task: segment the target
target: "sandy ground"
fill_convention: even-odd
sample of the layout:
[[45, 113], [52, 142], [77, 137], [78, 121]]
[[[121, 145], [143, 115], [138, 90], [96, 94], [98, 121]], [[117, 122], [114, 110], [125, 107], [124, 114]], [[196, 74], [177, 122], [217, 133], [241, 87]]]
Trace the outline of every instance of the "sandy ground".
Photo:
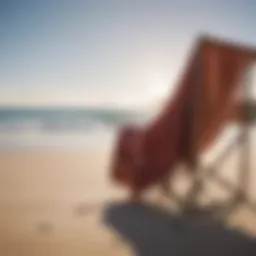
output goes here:
[[[132, 255], [166, 255], [162, 253], [149, 253], [141, 247], [139, 242], [135, 247], [136, 240], [133, 235], [129, 238], [129, 242], [121, 242], [114, 234], [122, 231], [115, 222], [109, 220], [110, 225], [106, 225], [102, 220], [105, 207], [113, 200], [118, 200], [124, 196], [112, 187], [107, 178], [108, 162], [111, 151], [107, 149], [100, 151], [77, 150], [69, 151], [13, 152], [0, 154], [0, 255], [11, 256], [68, 255], [109, 255], [113, 256]], [[241, 229], [249, 235], [256, 234], [256, 217], [250, 212], [242, 208], [232, 219], [231, 226]], [[157, 225], [155, 230], [163, 224], [156, 224], [156, 219], [161, 218], [157, 214], [146, 224], [147, 228]], [[130, 223], [128, 230], [141, 216], [125, 216], [124, 223], [130, 218], [135, 221]], [[141, 241], [147, 241], [146, 237], [158, 241], [156, 237], [151, 238], [147, 235], [159, 232], [150, 230]], [[135, 235], [139, 233], [137, 225], [136, 229]], [[141, 220], [148, 218], [148, 213]], [[174, 255], [190, 255], [190, 254], [178, 254]], [[122, 236], [127, 236], [124, 231]], [[155, 250], [159, 245], [154, 245]], [[115, 233], [109, 231], [115, 229]], [[150, 239], [147, 244], [151, 245]], [[119, 209], [112, 216], [118, 213]], [[129, 210], [124, 212], [128, 214]]]
[[29, 152], [4, 153], [0, 155], [0, 185], [1, 189], [0, 198], [0, 255], [36, 255], [116, 255], [121, 255], [113, 249], [113, 238], [101, 223], [101, 212], [108, 200], [116, 197], [117, 193], [110, 186], [106, 177], [109, 154], [109, 150], [96, 151], [75, 151]]

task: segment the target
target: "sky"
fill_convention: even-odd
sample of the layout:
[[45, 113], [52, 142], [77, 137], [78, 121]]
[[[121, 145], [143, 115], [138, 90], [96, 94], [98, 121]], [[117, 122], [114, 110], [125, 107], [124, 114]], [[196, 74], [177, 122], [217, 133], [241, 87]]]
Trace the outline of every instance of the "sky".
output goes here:
[[190, 50], [196, 37], [202, 33], [228, 38], [250, 44], [256, 44], [256, 6], [254, 1], [218, 0], [211, 1], [205, 0], [184, 1], [158, 0], [94, 0], [88, 1], [68, 0], [0, 0], [0, 105], [17, 106], [70, 106], [119, 107], [145, 107], [152, 106], [172, 92], [188, 56]]

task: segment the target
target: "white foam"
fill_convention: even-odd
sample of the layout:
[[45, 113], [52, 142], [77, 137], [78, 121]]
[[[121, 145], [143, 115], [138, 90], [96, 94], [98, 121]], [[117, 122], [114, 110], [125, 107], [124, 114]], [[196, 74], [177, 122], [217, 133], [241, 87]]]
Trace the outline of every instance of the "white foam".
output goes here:
[[34, 130], [24, 130], [21, 132], [15, 132], [14, 130], [4, 131], [0, 132], [0, 150], [23, 149], [28, 149], [51, 148], [85, 148], [100, 147], [105, 146], [112, 143], [114, 136], [114, 129], [112, 130], [103, 126], [95, 127], [89, 131], [66, 131], [60, 130], [56, 132], [48, 132], [36, 129]]

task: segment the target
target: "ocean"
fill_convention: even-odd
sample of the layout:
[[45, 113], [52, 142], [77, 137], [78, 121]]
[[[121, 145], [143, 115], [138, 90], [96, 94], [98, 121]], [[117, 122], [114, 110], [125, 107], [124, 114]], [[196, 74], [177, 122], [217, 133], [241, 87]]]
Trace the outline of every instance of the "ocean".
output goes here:
[[[128, 123], [137, 124], [142, 124], [146, 122], [150, 119], [150, 114], [143, 111], [112, 109], [73, 108], [7, 108], [0, 108], [0, 151], [35, 149], [39, 149], [88, 148], [101, 148], [112, 144], [116, 138], [117, 130], [123, 125]], [[217, 154], [231, 142], [239, 133], [239, 127], [232, 125], [226, 127], [215, 144], [215, 146], [211, 149], [210, 158], [216, 153]], [[254, 146], [256, 138], [256, 130], [254, 125], [250, 132], [250, 139]]]
[[111, 144], [115, 137], [116, 132], [120, 126], [129, 123], [140, 123], [147, 119], [147, 114], [139, 111], [111, 109], [73, 108], [43, 108], [39, 109], [25, 108], [0, 108], [0, 150], [10, 150], [42, 149], [53, 148], [57, 149], [68, 148], [81, 148], [105, 146]]

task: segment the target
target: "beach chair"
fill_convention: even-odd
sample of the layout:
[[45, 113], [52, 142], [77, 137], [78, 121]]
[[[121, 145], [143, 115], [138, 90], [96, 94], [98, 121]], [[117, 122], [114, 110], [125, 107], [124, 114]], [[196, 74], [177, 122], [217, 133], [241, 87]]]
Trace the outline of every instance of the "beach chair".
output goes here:
[[[192, 180], [192, 186], [186, 197], [178, 200], [181, 204], [181, 210], [191, 209], [191, 205], [199, 207], [198, 196], [204, 192], [204, 186], [206, 179], [216, 180], [220, 185], [231, 192], [232, 196], [229, 202], [225, 202], [226, 208], [235, 209], [240, 205], [246, 203], [256, 212], [255, 204], [248, 198], [249, 164], [250, 151], [249, 146], [249, 126], [252, 122], [253, 118], [251, 110], [254, 105], [247, 100], [251, 85], [248, 78], [246, 84], [242, 84], [243, 78], [248, 75], [248, 71], [256, 58], [256, 48], [246, 46], [229, 42], [208, 36], [203, 36], [198, 39], [186, 69], [179, 82], [175, 94], [168, 102], [158, 117], [145, 127], [124, 127], [119, 134], [113, 160], [111, 176], [114, 181], [126, 187], [135, 194], [139, 194], [156, 184], [163, 184], [163, 180], [172, 179], [179, 163], [183, 163], [187, 166], [188, 174]], [[241, 133], [212, 165], [201, 167], [198, 157], [211, 146], [225, 126], [227, 121], [238, 122], [241, 126]], [[218, 168], [232, 151], [237, 144], [243, 147], [239, 169], [240, 181], [239, 187], [235, 187], [233, 184], [217, 175]], [[170, 187], [163, 186], [171, 197], [179, 198]], [[235, 95], [239, 88], [244, 96], [237, 100]]]
[[[249, 190], [250, 172], [250, 160], [251, 154], [250, 149], [249, 126], [253, 124], [255, 120], [256, 102], [250, 98], [252, 91], [252, 83], [250, 70], [250, 66], [256, 59], [256, 48], [250, 48], [240, 44], [237, 44], [210, 37], [205, 37], [200, 40], [206, 44], [210, 44], [217, 49], [222, 47], [235, 52], [247, 60], [245, 63], [247, 69], [245, 69], [243, 74], [245, 79], [238, 80], [241, 84], [242, 97], [236, 102], [234, 107], [228, 111], [229, 121], [240, 124], [240, 132], [210, 165], [202, 167], [199, 160], [200, 156], [196, 148], [196, 135], [197, 123], [196, 123], [200, 99], [194, 106], [194, 142], [190, 143], [191, 149], [192, 160], [189, 167], [193, 170], [191, 177], [192, 185], [188, 192], [186, 197], [182, 199], [172, 191], [172, 189], [168, 183], [163, 186], [163, 190], [173, 197], [177, 199], [182, 206], [182, 210], [190, 212], [196, 210], [200, 210], [198, 199], [200, 195], [204, 193], [205, 181], [208, 179], [212, 180], [227, 191], [231, 193], [231, 198], [227, 201], [223, 202], [222, 209], [226, 215], [231, 213], [240, 206], [246, 204], [252, 211], [256, 213], [256, 205], [248, 195]], [[233, 184], [229, 180], [222, 178], [218, 171], [232, 153], [237, 147], [241, 147], [240, 154], [240, 162], [237, 167], [239, 183], [238, 187]], [[198, 72], [198, 81], [202, 83], [204, 82], [204, 65], [202, 62], [201, 67], [201, 72]], [[211, 70], [212, 74], [212, 79], [218, 75], [218, 68], [221, 68], [216, 60], [215, 69]], [[199, 91], [197, 97], [200, 97], [200, 88]]]

